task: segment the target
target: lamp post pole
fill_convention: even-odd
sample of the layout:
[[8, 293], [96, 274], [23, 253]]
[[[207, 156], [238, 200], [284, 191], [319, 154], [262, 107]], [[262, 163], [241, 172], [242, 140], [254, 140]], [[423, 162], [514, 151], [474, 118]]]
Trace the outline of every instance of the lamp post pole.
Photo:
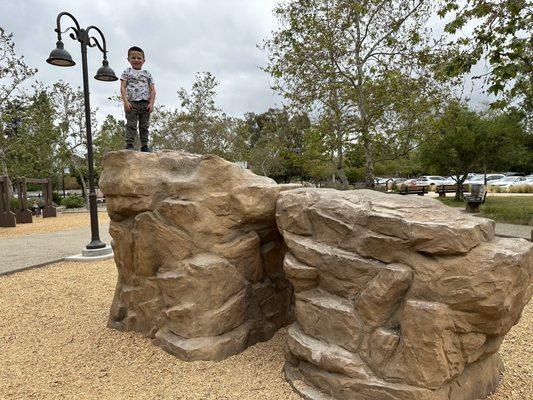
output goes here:
[[86, 130], [87, 152], [89, 180], [89, 202], [91, 233], [91, 242], [87, 245], [87, 249], [96, 249], [105, 247], [107, 245], [99, 239], [99, 233], [97, 203], [97, 198], [95, 190], [94, 175], [93, 150], [92, 139], [90, 104], [87, 58], [87, 45], [89, 38], [87, 32], [82, 28], [80, 35], [82, 62], [83, 82]]
[[[63, 42], [61, 40], [61, 34], [70, 29], [74, 32], [69, 34], [71, 38], [80, 42], [81, 46], [84, 99], [85, 111], [87, 150], [87, 157], [89, 176], [89, 205], [91, 229], [91, 242], [85, 247], [89, 250], [103, 249], [107, 245], [99, 239], [99, 235], [97, 202], [97, 198], [95, 190], [93, 159], [93, 151], [91, 125], [90, 99], [87, 58], [87, 47], [92, 47], [97, 46], [103, 54], [103, 65], [98, 70], [94, 79], [105, 81], [114, 81], [118, 80], [113, 71], [108, 65], [106, 43], [105, 38], [100, 29], [94, 26], [90, 26], [86, 29], [81, 28], [76, 19], [69, 12], [61, 12], [57, 18], [57, 25], [56, 30], [58, 39], [56, 48], [51, 52], [47, 62], [53, 65], [60, 66], [73, 66], [75, 63], [70, 55], [64, 48]], [[75, 26], [67, 28], [64, 32], [61, 31], [60, 20], [62, 16], [68, 16], [74, 22]], [[95, 37], [88, 35], [91, 30], [97, 31], [100, 35], [102, 44]]]

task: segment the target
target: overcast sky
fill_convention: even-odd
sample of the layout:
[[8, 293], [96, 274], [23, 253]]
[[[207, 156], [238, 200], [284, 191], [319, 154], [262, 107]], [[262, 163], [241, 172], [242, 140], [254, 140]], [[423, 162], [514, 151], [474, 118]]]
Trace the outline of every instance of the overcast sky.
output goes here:
[[[118, 76], [128, 67], [127, 50], [131, 45], [138, 45], [144, 49], [146, 57], [144, 68], [151, 72], [155, 80], [158, 103], [174, 108], [178, 107], [177, 90], [181, 87], [190, 90], [196, 72], [209, 71], [219, 80], [217, 103], [228, 115], [242, 116], [246, 111], [262, 112], [281, 103], [281, 99], [270, 89], [269, 76], [259, 68], [266, 64], [267, 56], [257, 46], [276, 27], [272, 10], [275, 0], [133, 0], [129, 1], [95, 0], [86, 1], [76, 0], [0, 0], [0, 24], [6, 31], [14, 34], [15, 49], [18, 55], [24, 55], [27, 65], [39, 69], [35, 78], [48, 86], [61, 79], [75, 87], [82, 86], [80, 43], [63, 34], [63, 43], [77, 64], [69, 68], [56, 67], [45, 63], [57, 40], [55, 29], [57, 16], [62, 10], [72, 13], [82, 27], [94, 25], [101, 29], [106, 39], [110, 65]], [[99, 82], [92, 78], [101, 64], [102, 54], [96, 47], [88, 49], [91, 101], [91, 106], [99, 108], [98, 117], [100, 121], [108, 113], [122, 119], [122, 110], [120, 106], [108, 100], [109, 95], [119, 94], [119, 82]], [[63, 17], [60, 22], [63, 30], [72, 24], [68, 17]]]
[[[80, 45], [65, 34], [62, 41], [78, 65], [68, 68], [55, 67], [45, 62], [56, 43], [56, 17], [62, 11], [68, 11], [75, 16], [81, 27], [95, 25], [103, 31], [106, 39], [110, 65], [118, 76], [129, 65], [126, 59], [128, 47], [137, 45], [145, 49], [146, 61], [144, 67], [152, 73], [156, 86], [158, 103], [173, 108], [178, 107], [177, 90], [181, 87], [190, 90], [196, 72], [209, 71], [219, 80], [217, 104], [225, 113], [240, 117], [247, 111], [262, 112], [273, 106], [281, 106], [281, 98], [270, 89], [270, 77], [259, 68], [267, 63], [267, 55], [256, 47], [277, 27], [272, 11], [275, 0], [132, 0], [128, 1], [98, 0], [0, 0], [0, 25], [8, 32], [13, 32], [17, 55], [23, 54], [28, 65], [39, 69], [35, 78], [48, 86], [61, 79], [75, 87], [82, 86]], [[102, 60], [101, 52], [95, 47], [88, 49], [91, 101], [91, 106], [98, 109], [98, 118], [100, 122], [107, 113], [123, 119], [122, 107], [107, 98], [119, 92], [119, 82], [102, 82], [92, 79]], [[487, 101], [479, 86], [472, 94], [474, 105]], [[72, 24], [68, 17], [63, 17], [61, 21], [63, 30]]]

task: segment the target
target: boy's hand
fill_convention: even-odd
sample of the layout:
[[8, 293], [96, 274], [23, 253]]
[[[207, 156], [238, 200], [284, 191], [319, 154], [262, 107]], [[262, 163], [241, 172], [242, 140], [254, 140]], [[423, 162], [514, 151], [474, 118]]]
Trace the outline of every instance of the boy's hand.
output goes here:
[[147, 110], [150, 114], [153, 110], [153, 103], [149, 103], [147, 107]]
[[130, 102], [126, 100], [124, 103], [124, 108], [126, 112], [129, 112], [131, 110], [131, 106]]

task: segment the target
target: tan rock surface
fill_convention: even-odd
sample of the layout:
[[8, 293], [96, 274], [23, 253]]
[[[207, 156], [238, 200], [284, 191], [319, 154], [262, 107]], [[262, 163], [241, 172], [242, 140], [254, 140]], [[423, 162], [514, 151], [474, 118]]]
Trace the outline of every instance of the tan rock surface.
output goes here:
[[497, 352], [505, 335], [518, 320], [533, 291], [533, 244], [525, 240], [494, 238], [494, 221], [469, 216], [431, 199], [390, 195], [373, 191], [341, 191], [322, 189], [297, 189], [279, 194], [276, 215], [279, 227], [288, 249], [283, 269], [296, 288], [296, 321], [288, 333], [288, 349], [285, 373], [293, 388], [306, 399], [466, 400], [484, 398], [497, 388], [503, 367]]
[[220, 360], [243, 350], [257, 341], [267, 340], [281, 327], [292, 321], [292, 289], [283, 272], [283, 260], [286, 248], [276, 227], [275, 206], [279, 192], [295, 186], [277, 184], [271, 179], [258, 176], [216, 156], [202, 156], [180, 152], [166, 151], [154, 153], [120, 151], [106, 154], [99, 186], [106, 196], [108, 212], [111, 218], [110, 233], [114, 240], [115, 256], [119, 277], [109, 319], [109, 326], [122, 330], [140, 331], [147, 336], [156, 338], [155, 343], [180, 358], [188, 360]]

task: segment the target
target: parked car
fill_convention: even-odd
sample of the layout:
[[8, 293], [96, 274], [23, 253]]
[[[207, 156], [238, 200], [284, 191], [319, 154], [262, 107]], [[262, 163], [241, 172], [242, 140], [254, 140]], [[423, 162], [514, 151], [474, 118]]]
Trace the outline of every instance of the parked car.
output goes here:
[[[459, 177], [458, 177], [455, 175], [451, 176], [450, 176], [443, 178], [446, 180], [441, 184], [449, 185], [453, 185], [457, 184], [457, 180], [460, 179], [462, 179], [463, 175], [459, 175]], [[476, 176], [481, 175], [477, 173], [468, 173], [465, 181], [466, 181], [475, 177]]]
[[393, 183], [398, 184], [400, 184], [406, 181], [408, 179], [399, 177], [397, 178], [392, 178]]
[[375, 177], [374, 180], [375, 184], [378, 185], [384, 185], [391, 179], [389, 178]]
[[398, 182], [397, 185], [401, 187], [410, 186], [416, 186], [417, 179], [407, 179], [400, 182]]
[[495, 188], [498, 187], [501, 189], [508, 189], [508, 188], [517, 184], [522, 184], [526, 183], [526, 178], [523, 176], [507, 176], [507, 177], [497, 180], [492, 181], [487, 185], [491, 188]]
[[525, 174], [521, 172], [505, 172], [504, 175], [507, 176], [524, 176]]
[[524, 180], [511, 183], [507, 186], [507, 189], [518, 186], [533, 186], [533, 176], [524, 176], [526, 177], [521, 177], [525, 179]]
[[[478, 174], [465, 180], [464, 185], [473, 184], [484, 184], [484, 180], [485, 178], [484, 174]], [[505, 174], [487, 174], [486, 179], [487, 177], [487, 184], [489, 183], [488, 182], [497, 180], [505, 178]]]
[[430, 186], [447, 184], [445, 178], [441, 176], [422, 176], [418, 178], [417, 177], [416, 184], [418, 186]]

